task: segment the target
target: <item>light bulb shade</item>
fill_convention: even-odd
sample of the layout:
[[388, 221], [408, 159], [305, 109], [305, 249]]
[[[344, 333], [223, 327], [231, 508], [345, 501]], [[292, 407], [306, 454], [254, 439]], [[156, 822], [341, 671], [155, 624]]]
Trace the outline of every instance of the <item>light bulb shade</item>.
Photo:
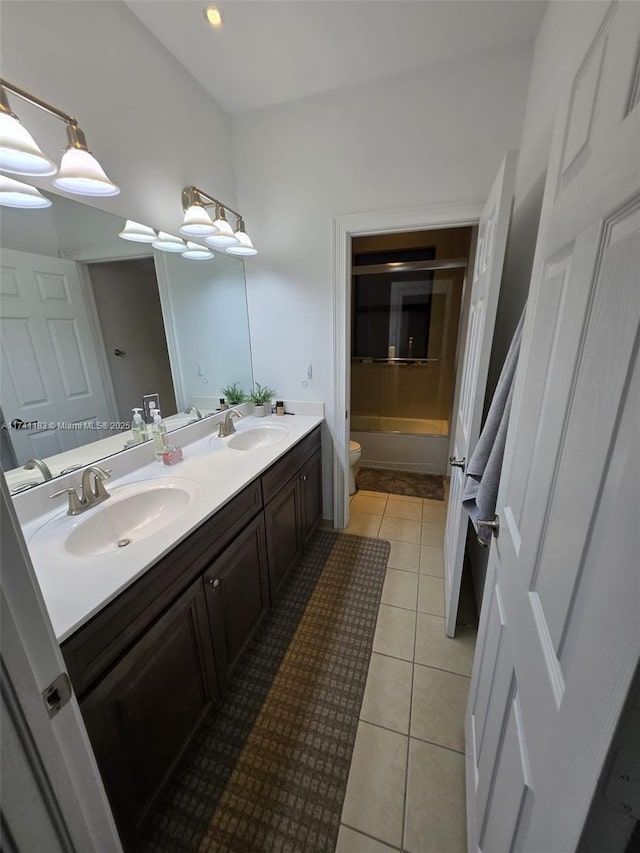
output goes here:
[[187, 250], [182, 252], [182, 257], [192, 260], [209, 260], [214, 258], [214, 254], [205, 247], [187, 240]]
[[257, 255], [257, 251], [254, 247], [250, 238], [244, 230], [236, 230], [235, 235], [240, 244], [233, 246], [229, 246], [226, 250], [227, 253], [235, 256], [250, 256]]
[[118, 236], [126, 240], [142, 243], [153, 243], [157, 238], [156, 232], [150, 227], [131, 220], [126, 220], [125, 226]]
[[46, 208], [50, 207], [52, 204], [51, 200], [42, 195], [36, 188], [22, 182], [0, 174], [0, 205], [15, 208], [33, 209]]
[[205, 208], [200, 204], [193, 204], [186, 210], [182, 226], [179, 230], [182, 235], [189, 237], [202, 237], [214, 235], [218, 233], [218, 229], [214, 224]]
[[44, 176], [54, 174], [57, 170], [56, 166], [39, 148], [30, 133], [24, 128], [16, 117], [6, 112], [0, 112], [0, 169], [11, 173], [34, 176]]
[[109, 179], [98, 162], [89, 151], [74, 147], [66, 149], [63, 155], [58, 175], [53, 181], [54, 186], [68, 193], [86, 196], [115, 196], [120, 192], [119, 188]]
[[152, 244], [153, 248], [163, 251], [177, 253], [183, 253], [186, 249], [186, 243], [180, 238], [165, 232], [160, 231], [157, 238]]

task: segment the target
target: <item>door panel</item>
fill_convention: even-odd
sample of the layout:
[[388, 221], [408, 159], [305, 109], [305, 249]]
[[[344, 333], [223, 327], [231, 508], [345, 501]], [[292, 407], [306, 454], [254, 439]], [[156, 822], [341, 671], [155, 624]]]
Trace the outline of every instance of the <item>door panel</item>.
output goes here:
[[[480, 218], [462, 373], [453, 444], [453, 456], [460, 460], [469, 459], [476, 445], [479, 435], [500, 285], [512, 202], [515, 174], [516, 152], [509, 152], [504, 159]], [[468, 522], [468, 514], [461, 504], [465, 475], [463, 469], [453, 467], [451, 471], [451, 480], [444, 545], [446, 622], [446, 635], [454, 637]]]
[[640, 578], [637, 570], [640, 536], [636, 496], [640, 477], [640, 399], [638, 270], [640, 266], [640, 110], [627, 111], [628, 96], [637, 72], [640, 14], [631, 4], [611, 4], [577, 72], [556, 125], [498, 500], [499, 538], [492, 543], [467, 715], [468, 772], [467, 781], [469, 850], [574, 850], [640, 653]]
[[23, 464], [30, 457], [43, 458], [80, 446], [111, 434], [111, 429], [94, 429], [98, 422], [109, 423], [110, 416], [96, 355], [96, 346], [89, 323], [76, 264], [66, 260], [10, 250], [2, 250], [2, 301], [0, 307], [0, 376], [2, 387], [3, 411], [8, 421], [19, 419], [31, 426], [8, 432], [19, 463]]

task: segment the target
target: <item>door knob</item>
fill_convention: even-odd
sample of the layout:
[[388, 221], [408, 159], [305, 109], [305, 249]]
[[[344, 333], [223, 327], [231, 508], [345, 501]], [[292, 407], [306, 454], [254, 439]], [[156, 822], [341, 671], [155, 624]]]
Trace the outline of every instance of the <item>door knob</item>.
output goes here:
[[[499, 516], [495, 514], [494, 520], [481, 520], [477, 521], [478, 528], [487, 528], [491, 530], [494, 538], [498, 538], [500, 526]], [[480, 544], [486, 546], [487, 543], [483, 542], [478, 536], [478, 540]]]
[[117, 357], [121, 357], [126, 356], [126, 351], [122, 350], [123, 349], [116, 348], [114, 351], [114, 355]]
[[462, 469], [464, 472], [466, 464], [466, 456], [461, 459], [456, 459], [454, 456], [449, 457], [449, 462], [450, 466]]

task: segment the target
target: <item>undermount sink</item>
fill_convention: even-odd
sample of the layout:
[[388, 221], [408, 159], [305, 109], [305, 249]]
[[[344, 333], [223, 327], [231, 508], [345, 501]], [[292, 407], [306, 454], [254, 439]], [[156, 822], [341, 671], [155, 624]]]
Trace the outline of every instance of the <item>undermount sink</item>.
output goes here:
[[238, 451], [252, 450], [268, 448], [281, 442], [288, 434], [288, 430], [286, 427], [274, 424], [271, 424], [258, 427], [254, 427], [238, 432], [228, 439], [227, 445], [230, 449]]
[[[184, 477], [140, 482], [119, 487], [103, 504], [72, 520], [68, 515], [58, 516], [39, 530], [30, 541], [31, 545], [54, 548], [61, 545], [65, 553], [78, 557], [94, 557], [117, 552], [131, 544], [144, 540], [163, 530], [174, 521], [182, 516], [200, 491], [199, 484]], [[72, 523], [72, 529], [66, 533], [68, 523]], [[56, 528], [62, 541], [55, 535]]]

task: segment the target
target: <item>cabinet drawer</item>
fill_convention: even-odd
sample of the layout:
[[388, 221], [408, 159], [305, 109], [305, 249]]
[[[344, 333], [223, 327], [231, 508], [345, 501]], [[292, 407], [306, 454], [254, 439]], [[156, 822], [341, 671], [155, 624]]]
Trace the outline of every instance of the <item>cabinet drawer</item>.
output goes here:
[[79, 697], [99, 678], [176, 597], [237, 535], [262, 508], [260, 482], [255, 481], [201, 526], [101, 611], [61, 645], [62, 651], [75, 692]]
[[263, 501], [265, 505], [272, 499], [298, 470], [311, 454], [321, 447], [321, 438], [320, 427], [316, 427], [313, 431], [288, 452], [284, 457], [275, 463], [261, 478]]

